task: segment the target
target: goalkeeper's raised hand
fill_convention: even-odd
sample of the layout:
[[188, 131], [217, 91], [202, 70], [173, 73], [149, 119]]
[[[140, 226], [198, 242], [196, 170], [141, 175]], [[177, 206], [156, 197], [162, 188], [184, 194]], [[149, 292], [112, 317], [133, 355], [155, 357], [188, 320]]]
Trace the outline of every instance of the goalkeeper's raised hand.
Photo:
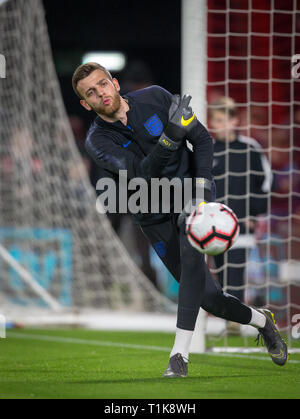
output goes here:
[[167, 126], [160, 138], [159, 142], [162, 146], [171, 150], [176, 150], [180, 147], [183, 140], [193, 128], [196, 124], [197, 119], [192, 109], [189, 105], [191, 98], [189, 95], [182, 98], [178, 95], [173, 95], [171, 105], [169, 111], [169, 121]]

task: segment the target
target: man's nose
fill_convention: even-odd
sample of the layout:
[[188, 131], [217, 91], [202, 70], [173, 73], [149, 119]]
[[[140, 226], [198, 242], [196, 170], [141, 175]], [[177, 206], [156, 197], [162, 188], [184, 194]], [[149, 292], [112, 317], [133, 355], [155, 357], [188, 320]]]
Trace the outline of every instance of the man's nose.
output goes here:
[[99, 86], [97, 86], [97, 90], [96, 88], [97, 94], [100, 98], [101, 97], [103, 96], [103, 89]]

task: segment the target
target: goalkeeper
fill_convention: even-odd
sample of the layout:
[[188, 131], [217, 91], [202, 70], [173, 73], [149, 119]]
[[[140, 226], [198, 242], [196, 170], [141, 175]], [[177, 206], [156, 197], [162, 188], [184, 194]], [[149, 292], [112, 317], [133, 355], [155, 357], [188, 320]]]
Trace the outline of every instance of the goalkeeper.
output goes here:
[[[191, 98], [185, 95], [182, 99], [177, 95], [173, 96], [160, 86], [153, 86], [121, 96], [119, 82], [103, 67], [96, 63], [87, 63], [78, 67], [74, 73], [72, 81], [74, 91], [79, 96], [81, 105], [88, 111], [94, 111], [97, 115], [89, 130], [86, 141], [86, 149], [96, 163], [106, 171], [108, 177], [113, 177], [118, 181], [119, 170], [126, 171], [128, 179], [143, 178], [148, 182], [153, 178], [192, 178], [194, 183], [194, 196], [199, 196], [196, 188], [201, 188], [203, 198], [200, 201], [212, 202], [213, 181], [211, 172], [213, 152], [212, 140], [206, 129], [196, 118], [189, 104]], [[179, 290], [176, 335], [174, 345], [170, 354], [169, 365], [164, 373], [164, 377], [185, 377], [188, 373], [189, 347], [200, 307], [218, 317], [242, 324], [249, 324], [257, 328], [267, 347], [272, 360], [279, 365], [284, 365], [288, 358], [287, 348], [274, 326], [272, 313], [267, 310], [256, 310], [247, 306], [231, 295], [224, 293], [220, 285], [212, 278], [205, 262], [204, 256], [190, 245], [185, 235], [186, 211], [179, 215], [171, 212], [167, 213], [140, 213], [133, 216], [161, 259], [171, 273], [180, 284]], [[193, 145], [193, 153], [186, 147], [186, 139]], [[199, 201], [192, 204], [199, 205]]]

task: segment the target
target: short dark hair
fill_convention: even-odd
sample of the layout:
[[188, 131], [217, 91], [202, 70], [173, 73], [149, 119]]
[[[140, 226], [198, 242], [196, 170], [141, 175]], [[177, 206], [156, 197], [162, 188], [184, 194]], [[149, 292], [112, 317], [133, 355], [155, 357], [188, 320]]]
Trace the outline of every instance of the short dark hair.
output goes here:
[[96, 70], [100, 70], [104, 72], [111, 81], [113, 79], [111, 73], [104, 67], [98, 63], [94, 62], [90, 62], [81, 65], [76, 69], [73, 75], [72, 79], [72, 83], [73, 89], [77, 96], [81, 99], [83, 99], [82, 95], [79, 92], [77, 88], [79, 81], [87, 77], [93, 72]]

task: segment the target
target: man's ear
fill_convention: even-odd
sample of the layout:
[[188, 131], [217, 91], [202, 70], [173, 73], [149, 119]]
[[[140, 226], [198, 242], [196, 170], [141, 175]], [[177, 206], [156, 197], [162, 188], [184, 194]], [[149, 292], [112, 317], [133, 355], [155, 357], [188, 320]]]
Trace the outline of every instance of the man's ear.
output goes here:
[[85, 100], [81, 99], [83, 100], [80, 100], [80, 103], [86, 110], [91, 111], [92, 109]]
[[120, 91], [120, 86], [118, 80], [115, 78], [113, 78], [112, 81], [117, 91]]

